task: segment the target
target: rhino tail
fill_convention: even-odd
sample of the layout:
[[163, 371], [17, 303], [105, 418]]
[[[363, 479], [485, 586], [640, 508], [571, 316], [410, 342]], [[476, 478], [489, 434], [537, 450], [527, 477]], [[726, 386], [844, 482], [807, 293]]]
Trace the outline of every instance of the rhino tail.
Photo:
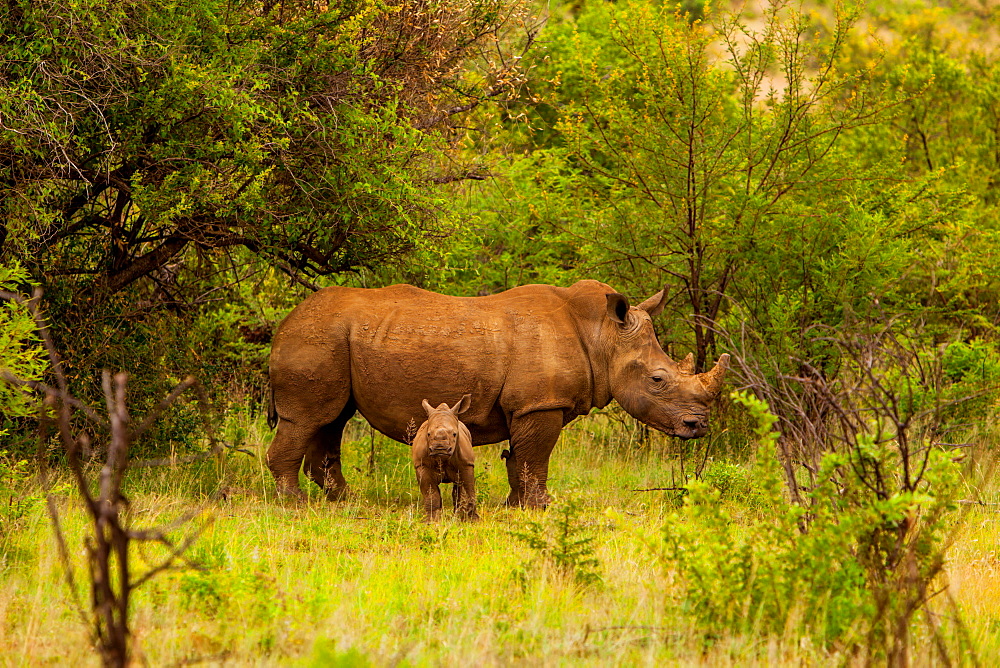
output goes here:
[[275, 404], [273, 387], [269, 387], [269, 402], [267, 414], [267, 423], [270, 429], [274, 429], [278, 421], [278, 416]]

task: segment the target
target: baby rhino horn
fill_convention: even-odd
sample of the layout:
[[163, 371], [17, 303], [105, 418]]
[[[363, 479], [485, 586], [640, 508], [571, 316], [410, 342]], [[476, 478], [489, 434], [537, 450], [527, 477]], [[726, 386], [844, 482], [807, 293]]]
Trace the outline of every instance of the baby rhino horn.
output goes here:
[[722, 388], [724, 378], [729, 362], [730, 358], [729, 354], [723, 353], [713, 368], [699, 376], [705, 388], [713, 395], [718, 395]]

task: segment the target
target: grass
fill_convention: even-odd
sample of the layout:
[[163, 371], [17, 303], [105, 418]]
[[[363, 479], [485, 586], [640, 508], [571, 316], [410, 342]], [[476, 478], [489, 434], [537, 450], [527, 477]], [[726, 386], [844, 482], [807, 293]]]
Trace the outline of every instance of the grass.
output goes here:
[[[713, 665], [840, 664], [849, 659], [836, 648], [814, 647], [808, 636], [791, 629], [782, 637], [729, 637], [706, 644], [685, 616], [677, 582], [656, 560], [649, 545], [677, 505], [676, 493], [632, 490], [668, 486], [679, 477], [673, 442], [657, 436], [645, 445], [593, 418], [574, 423], [554, 450], [551, 490], [579, 505], [579, 534], [592, 536], [600, 583], [585, 587], [551, 566], [511, 533], [553, 515], [503, 507], [508, 486], [499, 446], [477, 447], [477, 481], [482, 522], [470, 525], [446, 517], [440, 524], [424, 524], [407, 447], [375, 437], [375, 466], [369, 470], [370, 435], [364, 423], [353, 423], [345, 449], [345, 472], [355, 492], [347, 502], [327, 504], [313, 487], [310, 502], [276, 500], [260, 449], [253, 457], [231, 452], [223, 462], [133, 470], [126, 485], [132, 522], [139, 527], [163, 523], [200, 508], [200, 515], [175, 535], [200, 527], [202, 532], [188, 554], [190, 564], [161, 574], [134, 593], [132, 615], [137, 657], [150, 665], [294, 665], [298, 666], [579, 664], [618, 665], [709, 664]], [[97, 665], [83, 625], [73, 606], [43, 502], [28, 482], [15, 492], [20, 511], [7, 513], [0, 543], [0, 661], [5, 665]], [[973, 508], [950, 555], [950, 586], [985, 663], [1000, 655], [1000, 540], [994, 508]], [[57, 500], [80, 585], [85, 516], [65, 485]], [[148, 544], [134, 553], [133, 564], [140, 571], [158, 562], [164, 550]], [[933, 663], [933, 649], [917, 628], [917, 663]], [[734, 493], [726, 497], [737, 518], [757, 513]], [[270, 433], [253, 424], [250, 435], [265, 440]]]

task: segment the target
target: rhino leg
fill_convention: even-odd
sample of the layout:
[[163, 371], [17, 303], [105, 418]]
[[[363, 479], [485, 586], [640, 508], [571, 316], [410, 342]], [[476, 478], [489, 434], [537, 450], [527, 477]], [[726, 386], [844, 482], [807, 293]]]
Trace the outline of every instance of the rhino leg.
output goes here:
[[313, 440], [305, 459], [304, 471], [320, 488], [325, 490], [327, 498], [332, 501], [343, 499], [349, 488], [342, 472], [341, 461], [341, 445], [344, 427], [357, 410], [354, 401], [350, 400], [338, 417], [333, 422], [319, 429], [317, 438]]
[[339, 472], [339, 447], [342, 428], [354, 411], [350, 388], [348, 361], [345, 355], [331, 355], [328, 350], [307, 346], [285, 346], [280, 349], [280, 354], [273, 351], [270, 377], [278, 428], [267, 454], [268, 465], [275, 478], [279, 494], [303, 496], [298, 484], [298, 473], [305, 460], [308, 474], [325, 482], [325, 472], [331, 466], [325, 462], [331, 450], [337, 455], [334, 469]]
[[278, 424], [276, 433], [267, 453], [267, 464], [275, 479], [279, 495], [300, 497], [304, 496], [299, 486], [298, 475], [306, 451], [318, 446], [319, 434], [318, 428], [309, 424], [298, 424], [282, 419]]
[[549, 459], [564, 422], [564, 414], [562, 410], [552, 410], [531, 413], [512, 419], [510, 430], [510, 449], [506, 464], [511, 491], [506, 505], [536, 508], [545, 508], [550, 500], [547, 489]]

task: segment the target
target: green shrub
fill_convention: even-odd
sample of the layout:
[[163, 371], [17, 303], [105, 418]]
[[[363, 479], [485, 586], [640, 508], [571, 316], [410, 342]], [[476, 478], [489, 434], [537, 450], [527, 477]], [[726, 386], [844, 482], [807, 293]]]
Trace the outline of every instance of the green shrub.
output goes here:
[[[663, 529], [660, 560], [668, 572], [681, 577], [683, 597], [678, 606], [692, 619], [706, 641], [729, 635], [781, 635], [790, 623], [807, 627], [803, 630], [823, 642], [842, 638], [852, 630], [857, 619], [867, 614], [864, 573], [851, 554], [851, 528], [835, 524], [802, 535], [799, 529], [805, 510], [786, 501], [782, 479], [773, 451], [777, 434], [771, 431], [773, 419], [762, 402], [749, 404], [759, 421], [760, 446], [752, 474], [760, 499], [774, 510], [746, 526], [736, 524], [720, 502], [724, 492], [708, 481], [689, 483], [684, 508], [671, 516]], [[715, 475], [715, 479], [730, 482], [741, 479], [738, 475]], [[716, 471], [732, 473], [732, 465], [717, 467]], [[757, 401], [742, 395], [735, 396], [738, 401]]]
[[361, 652], [353, 647], [345, 650], [337, 650], [336, 641], [321, 639], [316, 642], [311, 660], [303, 665], [327, 668], [367, 668], [376, 665]]
[[40, 505], [44, 503], [44, 493], [38, 486], [30, 484], [33, 476], [29, 470], [29, 462], [22, 458], [13, 457], [6, 451], [0, 451], [0, 547], [6, 539], [21, 523], [24, 518]]
[[857, 449], [824, 455], [817, 478], [821, 482], [807, 493], [803, 505], [790, 504], [784, 492], [782, 472], [774, 454], [778, 434], [771, 429], [775, 419], [765, 403], [743, 393], [734, 393], [733, 398], [748, 407], [758, 422], [759, 451], [752, 475], [760, 495], [774, 511], [745, 524], [736, 524], [720, 500], [743, 482], [731, 465], [714, 465], [704, 481], [689, 483], [685, 506], [669, 518], [657, 549], [663, 568], [681, 583], [678, 607], [689, 616], [705, 641], [727, 636], [780, 637], [794, 628], [826, 647], [853, 647], [877, 657], [894, 654], [915, 611], [927, 602], [929, 583], [939, 574], [944, 562], [945, 534], [958, 490], [960, 467], [944, 449], [930, 451], [924, 481], [918, 491], [901, 491], [884, 498], [873, 493], [853, 471], [878, 462], [889, 472], [902, 465], [892, 440], [860, 437]]
[[524, 588], [527, 584], [528, 573], [535, 570], [540, 566], [547, 566], [582, 586], [594, 585], [602, 581], [598, 571], [600, 564], [594, 552], [593, 538], [582, 525], [580, 520], [583, 510], [579, 501], [571, 495], [554, 499], [542, 521], [528, 520], [523, 529], [510, 532], [536, 552], [534, 557], [515, 571], [515, 577]]
[[27, 557], [18, 547], [18, 538], [23, 532], [30, 519], [42, 512], [48, 494], [61, 494], [70, 488], [69, 481], [58, 480], [47, 489], [38, 484], [38, 480], [29, 461], [4, 450], [0, 450], [0, 571], [10, 564], [18, 562]]
[[180, 574], [178, 587], [185, 609], [200, 611], [210, 615], [239, 614], [247, 623], [269, 622], [277, 616], [281, 603], [273, 578], [255, 569], [252, 563], [234, 560], [221, 544], [215, 543], [208, 546], [196, 546], [191, 549], [189, 560], [195, 567]]

